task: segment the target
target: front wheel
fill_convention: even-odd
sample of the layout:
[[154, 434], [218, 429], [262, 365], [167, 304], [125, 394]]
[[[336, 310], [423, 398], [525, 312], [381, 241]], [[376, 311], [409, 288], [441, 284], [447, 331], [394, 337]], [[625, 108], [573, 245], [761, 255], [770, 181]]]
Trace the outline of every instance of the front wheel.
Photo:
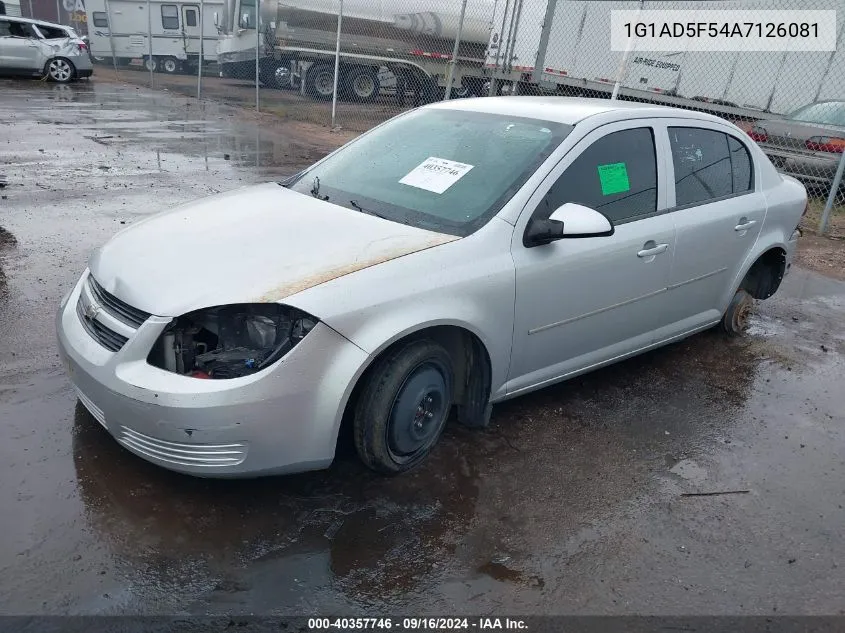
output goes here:
[[70, 61], [63, 58], [56, 58], [49, 61], [46, 68], [46, 74], [50, 80], [59, 83], [66, 84], [73, 80], [75, 73], [75, 69], [73, 65]]
[[452, 406], [452, 386], [453, 372], [451, 358], [443, 347], [431, 340], [418, 340], [390, 352], [377, 362], [370, 372], [356, 405], [354, 419], [355, 446], [361, 459], [369, 468], [385, 474], [397, 474], [409, 470], [421, 462], [440, 438]]

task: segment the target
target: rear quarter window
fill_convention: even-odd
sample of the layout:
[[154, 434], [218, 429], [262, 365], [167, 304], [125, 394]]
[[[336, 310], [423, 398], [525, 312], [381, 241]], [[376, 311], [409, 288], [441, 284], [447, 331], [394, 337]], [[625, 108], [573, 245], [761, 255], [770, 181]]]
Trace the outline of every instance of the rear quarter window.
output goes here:
[[737, 148], [729, 143], [729, 136], [722, 132], [710, 129], [689, 127], [669, 127], [669, 133], [675, 176], [676, 206], [680, 207], [705, 203], [746, 191], [750, 188], [751, 168], [750, 158], [743, 145]]
[[37, 27], [45, 39], [65, 39], [71, 36], [65, 30], [54, 27], [47, 26], [38, 24]]

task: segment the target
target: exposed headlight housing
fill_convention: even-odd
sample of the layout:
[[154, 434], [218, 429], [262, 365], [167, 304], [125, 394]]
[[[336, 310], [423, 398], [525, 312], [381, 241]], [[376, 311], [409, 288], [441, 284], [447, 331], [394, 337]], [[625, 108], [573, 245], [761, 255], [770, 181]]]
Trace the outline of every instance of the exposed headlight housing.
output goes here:
[[150, 352], [148, 362], [152, 365], [180, 374], [198, 378], [227, 379], [243, 377], [260, 371], [280, 359], [301, 341], [318, 324], [318, 319], [292, 307], [276, 304], [235, 304], [201, 309], [176, 318], [164, 330]]

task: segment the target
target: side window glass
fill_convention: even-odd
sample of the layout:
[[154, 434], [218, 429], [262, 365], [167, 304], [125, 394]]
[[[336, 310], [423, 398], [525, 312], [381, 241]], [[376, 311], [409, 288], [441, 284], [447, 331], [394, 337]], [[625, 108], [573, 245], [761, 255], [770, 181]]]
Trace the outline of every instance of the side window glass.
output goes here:
[[32, 38], [36, 37], [35, 33], [31, 27], [30, 24], [26, 23], [11, 21], [9, 24], [10, 34], [12, 37], [27, 38]]
[[191, 27], [196, 27], [198, 24], [197, 15], [197, 11], [194, 9], [186, 9], [186, 15], [185, 13], [186, 22], [186, 26]]
[[535, 212], [536, 217], [548, 218], [555, 209], [568, 202], [578, 203], [602, 212], [614, 223], [632, 219], [655, 212], [657, 205], [657, 175], [655, 150], [653, 134], [651, 128], [635, 128], [611, 133], [596, 141], [583, 151], [564, 172], [551, 188]]
[[11, 35], [10, 28], [10, 23], [6, 20], [0, 20], [0, 37], [7, 37]]
[[178, 9], [177, 5], [167, 4], [161, 5], [162, 27], [169, 30], [179, 30], [179, 25]]
[[95, 27], [102, 27], [100, 28], [108, 27], [108, 23], [107, 16], [105, 12], [93, 12], [93, 22]]
[[49, 27], [42, 25], [38, 25], [37, 29], [41, 32], [45, 39], [61, 39], [70, 37], [64, 30], [53, 27]]
[[681, 206], [700, 203], [732, 194], [734, 185], [727, 135], [723, 133], [706, 129], [682, 127], [669, 127], [669, 134], [675, 173], [676, 205]]
[[753, 178], [752, 163], [750, 155], [745, 145], [734, 137], [728, 136], [728, 141], [731, 159], [731, 165], [733, 176], [733, 194], [742, 193], [753, 189]]

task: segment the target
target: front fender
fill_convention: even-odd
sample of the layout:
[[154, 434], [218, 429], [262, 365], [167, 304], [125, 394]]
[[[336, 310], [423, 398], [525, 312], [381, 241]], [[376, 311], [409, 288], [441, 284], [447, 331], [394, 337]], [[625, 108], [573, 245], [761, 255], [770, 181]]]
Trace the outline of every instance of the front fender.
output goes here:
[[454, 325], [474, 334], [486, 348], [491, 364], [491, 379], [493, 391], [506, 381], [510, 361], [513, 330], [515, 291], [514, 263], [509, 249], [513, 226], [496, 219], [490, 226], [469, 237], [408, 255], [343, 276], [286, 298], [284, 302], [314, 315], [369, 354], [369, 362], [396, 341], [427, 328]]

